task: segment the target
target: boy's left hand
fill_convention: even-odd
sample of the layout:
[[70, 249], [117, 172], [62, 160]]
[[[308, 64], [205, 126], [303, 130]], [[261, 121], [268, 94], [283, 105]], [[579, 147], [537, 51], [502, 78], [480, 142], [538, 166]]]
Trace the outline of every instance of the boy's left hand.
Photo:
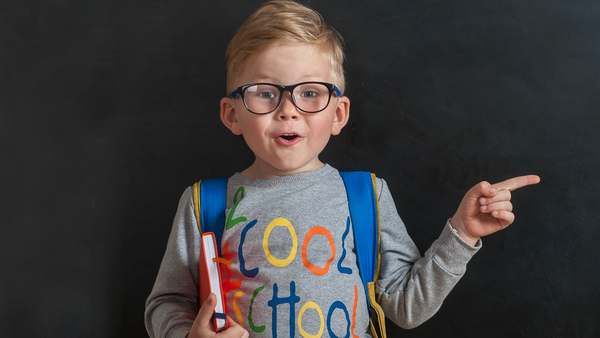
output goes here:
[[535, 175], [528, 175], [513, 178], [502, 182], [491, 185], [487, 182], [481, 182], [469, 190], [464, 197], [457, 211], [450, 221], [452, 226], [465, 241], [472, 245], [477, 243], [478, 238], [494, 233], [505, 228], [513, 222], [515, 217], [512, 211], [511, 196], [510, 192], [525, 186], [540, 183], [540, 178]]

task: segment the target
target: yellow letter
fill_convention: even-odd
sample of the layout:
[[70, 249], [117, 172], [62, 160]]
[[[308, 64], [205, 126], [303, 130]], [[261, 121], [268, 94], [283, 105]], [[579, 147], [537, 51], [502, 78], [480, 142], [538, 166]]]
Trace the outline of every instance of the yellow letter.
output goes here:
[[[320, 338], [324, 330], [324, 318], [322, 312], [320, 308], [316, 303], [312, 302], [307, 302], [301, 309], [299, 313], [298, 322], [298, 324], [299, 330], [302, 336], [306, 338]], [[303, 329], [302, 324], [302, 319], [303, 315], [307, 308], [313, 308], [317, 310], [319, 315], [321, 324], [319, 332], [315, 335], [311, 335], [309, 334]]]
[[[289, 265], [293, 260], [296, 254], [297, 250], [297, 236], [295, 231], [291, 223], [287, 219], [283, 218], [275, 218], [269, 225], [265, 231], [263, 242], [263, 247], [266, 257], [269, 262], [275, 266], [279, 267], [283, 267]], [[268, 240], [271, 232], [275, 226], [283, 226], [287, 227], [291, 235], [293, 242], [293, 246], [289, 256], [284, 260], [276, 258], [272, 256], [268, 247]]]

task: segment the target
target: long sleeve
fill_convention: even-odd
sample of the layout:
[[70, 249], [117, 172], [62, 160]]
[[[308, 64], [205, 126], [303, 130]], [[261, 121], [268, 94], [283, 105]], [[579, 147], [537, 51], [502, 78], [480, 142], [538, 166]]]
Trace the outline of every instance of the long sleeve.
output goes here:
[[433, 316], [437, 312], [446, 296], [465, 273], [467, 263], [481, 246], [481, 241], [474, 247], [463, 241], [452, 227], [448, 221], [439, 237], [422, 257], [408, 234], [404, 225], [397, 212], [391, 195], [384, 180], [377, 179], [378, 184], [381, 231], [381, 268], [380, 277], [376, 284], [378, 300], [388, 318], [398, 325], [404, 328], [414, 328]]
[[154, 287], [146, 302], [145, 319], [145, 324], [150, 337], [186, 337], [190, 330], [199, 309], [198, 300], [198, 279], [199, 233], [192, 206], [193, 206], [191, 188], [188, 188], [181, 198], [166, 249]]

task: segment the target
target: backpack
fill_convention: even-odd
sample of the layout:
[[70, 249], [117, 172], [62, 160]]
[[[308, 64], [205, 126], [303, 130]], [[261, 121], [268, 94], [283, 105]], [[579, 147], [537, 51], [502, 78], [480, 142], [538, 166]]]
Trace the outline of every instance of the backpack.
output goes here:
[[[382, 309], [375, 299], [375, 282], [379, 276], [380, 268], [379, 233], [379, 212], [378, 208], [375, 175], [368, 172], [356, 171], [352, 172], [340, 172], [346, 188], [351, 220], [353, 231], [358, 265], [371, 314], [370, 327], [369, 333], [376, 338], [386, 338], [385, 317]], [[220, 245], [225, 223], [227, 177], [203, 180], [194, 184], [194, 210], [200, 233], [213, 232], [220, 252]]]

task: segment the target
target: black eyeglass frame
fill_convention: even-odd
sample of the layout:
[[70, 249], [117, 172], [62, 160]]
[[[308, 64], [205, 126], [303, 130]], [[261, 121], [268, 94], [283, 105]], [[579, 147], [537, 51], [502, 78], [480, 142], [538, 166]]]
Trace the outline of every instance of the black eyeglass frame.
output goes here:
[[[332, 93], [335, 93], [338, 97], [342, 96], [340, 90], [334, 84], [322, 82], [309, 81], [286, 86], [269, 83], [255, 83], [244, 85], [239, 87], [230, 94], [230, 98], [235, 99], [239, 93], [240, 97], [241, 95], [245, 108], [250, 112], [257, 115], [265, 115], [271, 113], [276, 110], [279, 106], [283, 97], [284, 91], [289, 91], [292, 98], [292, 101], [295, 107], [301, 111], [307, 113], [318, 113], [324, 110], [328, 107], [332, 97]], [[277, 104], [274, 109], [268, 112], [264, 113], [257, 113], [248, 108], [244, 97], [244, 93], [247, 88], [259, 85], [268, 85], [273, 86], [279, 89], [280, 93], [279, 100]], [[298, 86], [306, 84], [317, 84], [324, 85], [329, 91], [328, 101], [324, 108], [317, 111], [307, 111], [299, 107], [296, 102], [295, 98], [293, 94], [293, 90]]]

